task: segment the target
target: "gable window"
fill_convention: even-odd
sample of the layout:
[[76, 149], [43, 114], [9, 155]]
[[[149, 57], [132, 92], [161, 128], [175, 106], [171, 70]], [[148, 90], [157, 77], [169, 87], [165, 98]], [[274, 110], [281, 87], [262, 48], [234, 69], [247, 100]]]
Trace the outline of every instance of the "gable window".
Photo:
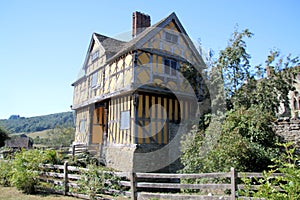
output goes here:
[[167, 32], [165, 32], [165, 40], [169, 42], [176, 43], [178, 43], [178, 36], [174, 34]]
[[95, 87], [96, 87], [98, 82], [98, 72], [97, 72], [93, 74], [92, 77], [92, 85], [90, 86]]
[[164, 73], [168, 75], [175, 76], [176, 76], [176, 70], [178, 69], [178, 65], [177, 61], [169, 59], [164, 59]]
[[91, 56], [91, 60], [92, 62], [96, 60], [99, 56], [99, 51], [94, 52]]

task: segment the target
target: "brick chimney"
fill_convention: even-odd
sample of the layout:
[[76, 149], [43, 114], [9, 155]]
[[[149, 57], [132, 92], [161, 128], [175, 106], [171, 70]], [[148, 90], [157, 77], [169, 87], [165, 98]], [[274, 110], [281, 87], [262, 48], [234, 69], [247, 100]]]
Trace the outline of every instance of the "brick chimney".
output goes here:
[[135, 37], [144, 30], [148, 27], [150, 27], [151, 23], [150, 16], [140, 12], [136, 11], [137, 12], [133, 12], [132, 24], [133, 24], [132, 32], [132, 36], [133, 38]]

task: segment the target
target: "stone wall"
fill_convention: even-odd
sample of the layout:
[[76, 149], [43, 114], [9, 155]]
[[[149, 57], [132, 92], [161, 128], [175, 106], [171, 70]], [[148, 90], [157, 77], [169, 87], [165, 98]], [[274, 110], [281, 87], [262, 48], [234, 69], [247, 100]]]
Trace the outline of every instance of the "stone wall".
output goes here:
[[115, 145], [111, 145], [107, 147], [106, 152], [106, 161], [107, 167], [109, 167], [120, 171], [131, 172], [133, 168], [134, 153], [136, 148], [134, 145], [130, 146]]
[[274, 127], [276, 132], [285, 142], [289, 142], [291, 141], [296, 143], [298, 148], [299, 146], [300, 148], [300, 119], [284, 118], [280, 118], [282, 119], [278, 119], [275, 123], [274, 121]]

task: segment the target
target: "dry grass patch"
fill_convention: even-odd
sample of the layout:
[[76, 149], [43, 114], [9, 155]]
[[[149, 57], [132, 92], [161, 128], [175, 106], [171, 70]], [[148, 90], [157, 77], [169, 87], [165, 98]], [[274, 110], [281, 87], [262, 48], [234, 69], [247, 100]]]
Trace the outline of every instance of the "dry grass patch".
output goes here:
[[51, 194], [44, 194], [28, 195], [24, 194], [20, 191], [13, 187], [4, 187], [0, 186], [0, 200], [78, 200], [77, 198], [71, 197], [67, 197], [59, 195]]

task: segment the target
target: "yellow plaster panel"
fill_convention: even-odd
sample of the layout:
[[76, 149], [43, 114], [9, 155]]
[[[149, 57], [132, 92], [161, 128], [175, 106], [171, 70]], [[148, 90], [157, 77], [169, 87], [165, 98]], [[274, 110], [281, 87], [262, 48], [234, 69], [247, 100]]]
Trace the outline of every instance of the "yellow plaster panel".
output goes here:
[[138, 117], [142, 117], [142, 113], [143, 103], [143, 95], [139, 95], [139, 100], [138, 113]]
[[[158, 108], [157, 112], [157, 116], [159, 119], [163, 117], [162, 116], [161, 107], [160, 106], [156, 107]], [[161, 105], [161, 99], [162, 101], [161, 97], [156, 98], [158, 99], [158, 105]]]
[[[179, 110], [178, 105], [179, 105], [177, 100], [175, 100], [175, 103], [174, 110], [175, 108], [174, 112], [174, 116], [175, 120], [178, 120], [179, 119], [179, 115], [177, 114], [179, 114]], [[182, 112], [182, 107], [180, 106], [181, 114]]]
[[[76, 127], [75, 138], [75, 142], [82, 143], [86, 143], [87, 145], [88, 141], [89, 123], [90, 123], [89, 114], [89, 109], [87, 108], [83, 108], [76, 111]], [[81, 120], [85, 120], [85, 130], [84, 132], [80, 132], [80, 124]]]
[[132, 76], [132, 68], [128, 68], [130, 69], [126, 69], [124, 73], [125, 73], [124, 78], [124, 87], [131, 85], [131, 84], [133, 80], [131, 79], [133, 79]]
[[[158, 142], [157, 140], [158, 144], [160, 144], [162, 143], [162, 129], [160, 130], [158, 130]], [[157, 122], [158, 126], [158, 127], [162, 127], [162, 123], [161, 122]]]
[[167, 85], [168, 87], [169, 88], [174, 91], [178, 90], [177, 89], [177, 84], [173, 81], [168, 81]]
[[120, 59], [117, 64], [118, 68], [117, 66], [117, 71], [119, 71], [125, 68], [123, 66], [124, 60], [122, 59]]
[[142, 71], [138, 74], [138, 77], [139, 83], [147, 83], [151, 80], [150, 79], [149, 73], [148, 73], [144, 70]]
[[116, 69], [116, 63], [112, 63], [110, 66], [110, 74], [113, 74], [117, 72]]
[[125, 66], [132, 66], [132, 56], [133, 55], [129, 54], [125, 57]]
[[149, 112], [150, 107], [149, 106], [149, 102], [150, 104], [149, 100], [149, 96], [147, 94], [145, 97], [145, 117], [148, 118], [150, 117]]
[[163, 60], [161, 56], [159, 56], [158, 59], [158, 73], [163, 73]]
[[167, 123], [165, 123], [164, 126], [163, 130], [164, 134], [164, 138], [162, 139], [164, 139], [163, 143], [166, 144], [167, 144], [168, 140], [168, 134]]
[[[157, 133], [156, 127], [156, 123], [154, 122], [150, 123], [152, 124], [151, 131], [152, 129], [151, 137], [154, 139]], [[150, 138], [149, 137], [149, 139], [150, 139]]]
[[151, 135], [149, 125], [149, 121], [145, 121], [145, 132], [147, 135], [145, 139], [145, 141], [146, 143], [150, 143], [150, 139]]
[[141, 56], [140, 54], [138, 58], [139, 60], [142, 64], [146, 64], [150, 62], [150, 60], [147, 54], [146, 53], [142, 53]]
[[110, 85], [110, 92], [112, 92], [116, 90], [116, 76], [111, 76], [110, 80], [111, 78]]
[[123, 86], [124, 81], [124, 77], [123, 73], [119, 73], [117, 77], [116, 75], [117, 82], [117, 86], [118, 88], [122, 88], [124, 85]]

